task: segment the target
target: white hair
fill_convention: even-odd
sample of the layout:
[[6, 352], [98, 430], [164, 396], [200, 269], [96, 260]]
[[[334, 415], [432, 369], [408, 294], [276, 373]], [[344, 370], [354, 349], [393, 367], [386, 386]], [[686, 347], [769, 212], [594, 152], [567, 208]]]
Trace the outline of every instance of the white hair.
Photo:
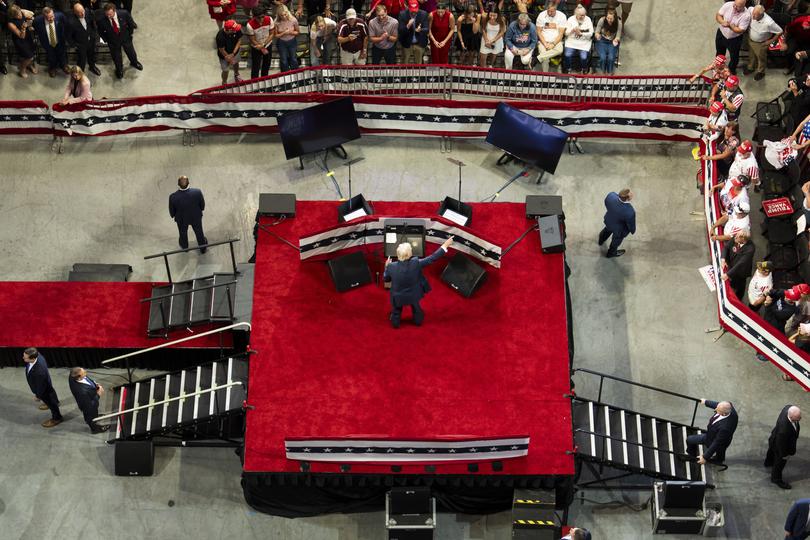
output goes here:
[[413, 256], [411, 244], [406, 242], [398, 245], [396, 251], [397, 257], [399, 261], [404, 261], [409, 259]]
[[794, 421], [798, 421], [801, 417], [801, 411], [799, 407], [794, 405], [789, 408], [787, 414], [789, 420]]
[[518, 21], [522, 23], [526, 23], [529, 22], [529, 16], [525, 13], [521, 13], [518, 17]]
[[588, 14], [586, 9], [582, 4], [578, 4], [573, 12], [577, 15], [584, 15]]

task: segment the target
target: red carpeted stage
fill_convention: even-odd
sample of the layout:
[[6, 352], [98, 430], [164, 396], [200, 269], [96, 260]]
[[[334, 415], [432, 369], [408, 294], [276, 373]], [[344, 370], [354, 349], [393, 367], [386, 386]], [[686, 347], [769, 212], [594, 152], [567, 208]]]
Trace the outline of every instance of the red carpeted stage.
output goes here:
[[[41, 350], [51, 366], [62, 367], [82, 366], [97, 367], [101, 360], [124, 353], [151, 347], [166, 340], [147, 338], [148, 304], [138, 301], [150, 296], [152, 284], [147, 282], [0, 282], [0, 313], [6, 314], [0, 327], [0, 366], [22, 366], [21, 353], [24, 348], [34, 346]], [[133, 363], [137, 367], [174, 370], [220, 356], [219, 337], [215, 335], [191, 341], [178, 347], [168, 348], [153, 354], [140, 355]], [[230, 334], [223, 336], [225, 348], [231, 348], [231, 338]], [[174, 333], [169, 339], [184, 338], [184, 334]]]
[[[288, 503], [296, 497], [290, 491], [308, 485], [351, 485], [352, 481], [395, 476], [426, 479], [425, 465], [403, 464], [394, 472], [391, 465], [351, 463], [350, 469], [329, 463], [309, 463], [308, 474], [301, 473], [301, 462], [286, 459], [284, 437], [386, 437], [398, 439], [456, 436], [486, 437], [528, 435], [532, 438], [527, 457], [502, 460], [502, 470], [493, 469], [491, 462], [482, 462], [475, 473], [465, 463], [436, 463], [428, 475], [430, 483], [442, 478], [497, 479], [508, 485], [516, 479], [557, 479], [573, 475], [571, 407], [564, 395], [569, 391], [569, 362], [563, 254], [542, 254], [538, 233], [532, 232], [503, 257], [500, 269], [485, 265], [489, 278], [471, 299], [464, 298], [438, 279], [447, 257], [425, 270], [433, 289], [422, 302], [427, 317], [421, 329], [410, 324], [409, 309], [399, 330], [389, 327], [389, 292], [374, 284], [337, 294], [325, 262], [300, 261], [299, 252], [266, 231], [259, 231], [251, 346], [257, 353], [250, 362], [249, 402], [244, 449], [245, 493], [249, 503], [262, 510], [299, 516], [268, 488], [292, 485], [283, 495]], [[521, 203], [475, 204], [471, 231], [505, 248], [532, 226]], [[298, 202], [296, 217], [271, 226], [275, 218], [263, 218], [262, 224], [275, 234], [297, 245], [299, 238], [337, 223], [337, 202]], [[397, 217], [429, 217], [435, 215], [438, 203], [374, 202], [375, 215]], [[383, 270], [382, 244], [365, 246], [373, 275]], [[351, 506], [323, 503], [321, 510], [347, 509]], [[428, 253], [437, 247], [428, 243]]]

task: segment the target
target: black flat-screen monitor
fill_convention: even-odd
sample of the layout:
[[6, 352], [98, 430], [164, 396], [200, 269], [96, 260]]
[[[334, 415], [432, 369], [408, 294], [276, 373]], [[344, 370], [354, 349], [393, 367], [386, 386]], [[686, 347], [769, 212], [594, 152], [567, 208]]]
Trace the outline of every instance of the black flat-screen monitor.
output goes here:
[[352, 100], [349, 96], [317, 105], [298, 111], [287, 112], [278, 119], [280, 133], [285, 153], [287, 159], [292, 159], [303, 155], [328, 149], [360, 138], [360, 132]]
[[706, 484], [702, 482], [688, 481], [669, 481], [664, 482], [661, 507], [665, 509], [683, 509], [698, 510], [702, 509], [706, 488]]
[[504, 103], [499, 103], [487, 135], [486, 141], [527, 164], [538, 167], [547, 172], [553, 174], [557, 166], [568, 136], [566, 132], [530, 115]]
[[426, 231], [424, 219], [386, 219], [384, 222], [384, 253], [386, 257], [390, 257], [397, 258], [396, 249], [402, 243], [410, 243], [413, 255], [419, 257], [424, 257], [424, 248]]

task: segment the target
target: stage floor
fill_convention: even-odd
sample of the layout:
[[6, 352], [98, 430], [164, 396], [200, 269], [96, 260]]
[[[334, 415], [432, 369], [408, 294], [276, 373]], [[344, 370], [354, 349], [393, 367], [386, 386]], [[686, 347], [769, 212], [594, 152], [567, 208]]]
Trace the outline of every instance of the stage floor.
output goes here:
[[[489, 278], [470, 300], [462, 297], [438, 279], [448, 260], [444, 258], [425, 270], [433, 289], [422, 302], [427, 317], [421, 329], [411, 325], [408, 308], [400, 330], [389, 327], [389, 292], [374, 284], [337, 294], [324, 262], [300, 262], [299, 253], [265, 231], [259, 232], [251, 345], [258, 353], [251, 359], [248, 402], [255, 408], [247, 412], [244, 464], [245, 472], [299, 472], [299, 462], [285, 459], [284, 437], [364, 437], [421, 438], [461, 435], [479, 437], [530, 435], [529, 456], [504, 460], [502, 472], [483, 465], [478, 474], [529, 475], [573, 475], [572, 434], [569, 400], [563, 397], [569, 388], [563, 254], [542, 255], [537, 233], [531, 233], [503, 257], [500, 270], [485, 264]], [[475, 204], [471, 230], [505, 248], [531, 226], [522, 203]], [[297, 216], [270, 228], [273, 232], [297, 245], [298, 238], [337, 224], [337, 202], [297, 201]], [[376, 215], [400, 217], [427, 217], [435, 214], [438, 203], [372, 202]], [[391, 474], [391, 466], [351, 464], [351, 473]], [[437, 464], [436, 474], [469, 474], [466, 464]], [[311, 463], [311, 472], [340, 472], [338, 464]], [[424, 465], [402, 465], [401, 474], [425, 474]], [[368, 255], [373, 274], [383, 268], [381, 255]], [[264, 217], [265, 226], [276, 220]]]

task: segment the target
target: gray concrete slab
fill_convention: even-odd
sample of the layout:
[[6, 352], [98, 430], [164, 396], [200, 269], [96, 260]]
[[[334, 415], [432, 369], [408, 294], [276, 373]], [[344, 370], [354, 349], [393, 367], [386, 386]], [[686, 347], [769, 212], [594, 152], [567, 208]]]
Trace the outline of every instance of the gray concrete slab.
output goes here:
[[[686, 144], [584, 141], [585, 156], [563, 156], [558, 172], [540, 187], [520, 179], [499, 200], [522, 201], [526, 194], [561, 194], [564, 200], [576, 333], [576, 364], [696, 396], [734, 400], [742, 419], [728, 456], [729, 470], [718, 475], [715, 497], [726, 506], [725, 538], [780, 538], [782, 522], [791, 501], [810, 492], [806, 451], [789, 464], [785, 476], [795, 487], [787, 493], [772, 486], [761, 463], [770, 427], [784, 403], [808, 404], [807, 395], [794, 384], [782, 382], [775, 367], [755, 361], [752, 350], [728, 334], [717, 341], [703, 329], [717, 325], [716, 305], [696, 270], [708, 260], [702, 219], [689, 214], [702, 204], [694, 188], [695, 167]], [[0, 138], [4, 166], [0, 181], [0, 280], [62, 280], [73, 262], [113, 262], [133, 265], [132, 280], [165, 280], [162, 261], [142, 261], [144, 255], [174, 248], [178, 239], [165, 204], [178, 176], [185, 173], [207, 195], [206, 233], [212, 241], [238, 235], [237, 261], [246, 261], [252, 252], [252, 226], [260, 192], [295, 192], [300, 199], [337, 199], [331, 183], [315, 162], [300, 172], [295, 162], [285, 162], [278, 137], [203, 135], [197, 147], [182, 147], [179, 133], [67, 141], [64, 155], [52, 155], [48, 138]], [[229, 450], [158, 449], [156, 476], [132, 479], [112, 477], [112, 452], [99, 437], [90, 436], [69, 394], [65, 369], [52, 373], [69, 421], [48, 432], [37, 425], [46, 417], [35, 407], [20, 369], [5, 369], [0, 380], [0, 522], [3, 538], [105, 537], [344, 539], [383, 537], [381, 513], [290, 520], [257, 514], [242, 502], [238, 460]], [[517, 169], [494, 166], [499, 153], [482, 142], [457, 142], [451, 154], [442, 154], [437, 140], [396, 137], [368, 137], [347, 146], [350, 155], [367, 158], [353, 168], [354, 190], [373, 200], [437, 200], [456, 191], [456, 169], [445, 157], [464, 160], [464, 199], [476, 201], [490, 195]], [[124, 82], [113, 81], [110, 68], [93, 80], [96, 97], [190, 92], [219, 81], [212, 42], [215, 29], [200, 1], [178, 0], [166, 6], [136, 2], [137, 45], [145, 71], [128, 70]], [[714, 0], [636, 0], [622, 52], [620, 73], [690, 73], [713, 58]], [[638, 233], [626, 241], [627, 256], [606, 260], [596, 244], [605, 191], [632, 186], [639, 218]], [[572, 506], [572, 519], [594, 531], [594, 538], [651, 538], [648, 510], [586, 502]], [[509, 537], [509, 513], [488, 516], [441, 515], [438, 538], [496, 539]], [[688, 421], [692, 408], [647, 392], [606, 385], [605, 395], [619, 404]], [[41, 75], [25, 81], [13, 76], [0, 77], [0, 94], [4, 99], [59, 98], [66, 80]], [[191, 277], [204, 265], [231, 266], [226, 248], [176, 256], [171, 265], [178, 278]], [[775, 69], [760, 83], [744, 77], [748, 113], [755, 101], [771, 99], [782, 90], [785, 78]], [[620, 493], [588, 490], [584, 497], [597, 502], [624, 500]], [[332, 160], [338, 180], [345, 191], [347, 173]], [[121, 379], [106, 371], [98, 379], [108, 387]], [[595, 390], [591, 382], [581, 381], [578, 389], [583, 396]], [[642, 503], [648, 496], [625, 495], [632, 504]], [[751, 135], [752, 121], [742, 118], [744, 135]]]

